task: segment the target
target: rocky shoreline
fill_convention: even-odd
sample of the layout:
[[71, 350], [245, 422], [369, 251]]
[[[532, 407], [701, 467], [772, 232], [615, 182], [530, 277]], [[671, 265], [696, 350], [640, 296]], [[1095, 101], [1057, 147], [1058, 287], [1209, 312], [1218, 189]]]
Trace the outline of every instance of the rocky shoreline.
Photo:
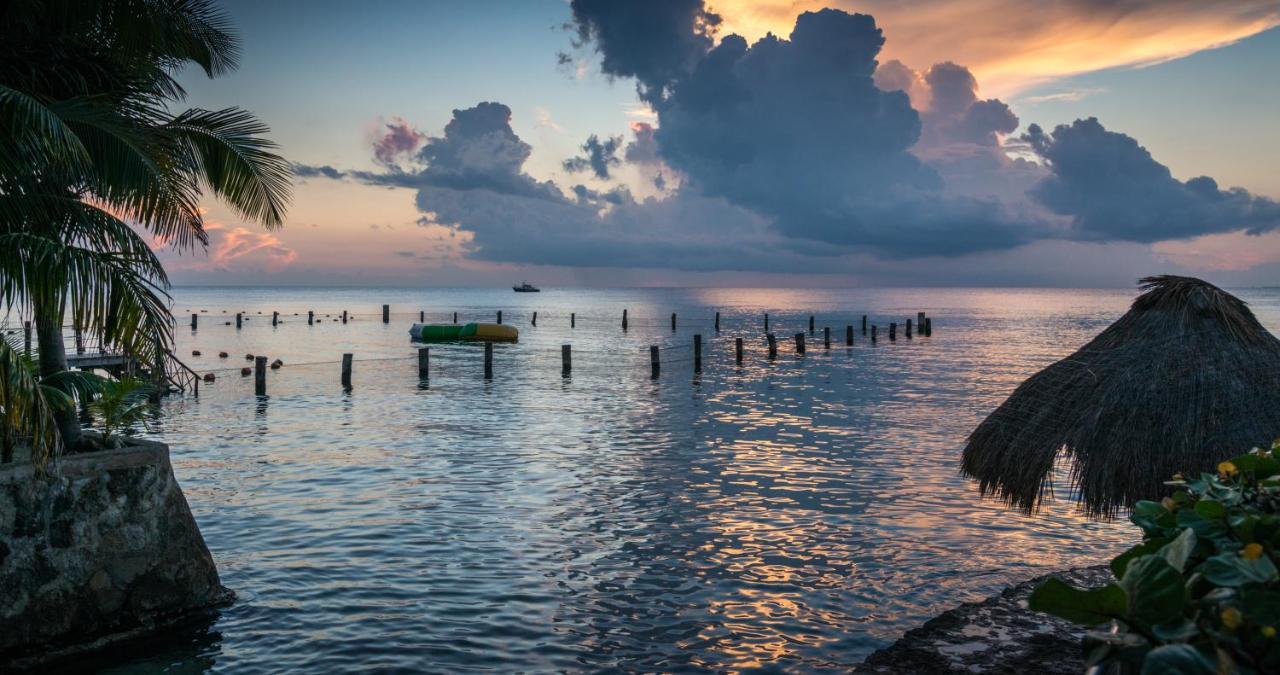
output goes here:
[[1033, 612], [1027, 608], [1027, 598], [1037, 585], [1051, 576], [1056, 576], [1076, 586], [1087, 587], [1099, 586], [1110, 580], [1110, 572], [1106, 564], [1092, 567], [1078, 568], [1043, 576], [1009, 587], [999, 594], [978, 602], [963, 604], [940, 615], [907, 633], [892, 645], [870, 655], [854, 672], [887, 675], [973, 673], [1059, 675], [1079, 675], [1085, 671], [1080, 645], [1085, 628], [1044, 614]]

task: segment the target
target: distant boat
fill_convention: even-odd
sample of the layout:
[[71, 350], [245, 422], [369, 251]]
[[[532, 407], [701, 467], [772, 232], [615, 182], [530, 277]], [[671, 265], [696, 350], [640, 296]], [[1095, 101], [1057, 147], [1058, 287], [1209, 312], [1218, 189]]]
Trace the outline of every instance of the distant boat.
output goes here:
[[540, 292], [540, 289], [532, 285], [525, 281], [521, 285], [517, 286], [513, 286], [513, 291], [518, 292]]

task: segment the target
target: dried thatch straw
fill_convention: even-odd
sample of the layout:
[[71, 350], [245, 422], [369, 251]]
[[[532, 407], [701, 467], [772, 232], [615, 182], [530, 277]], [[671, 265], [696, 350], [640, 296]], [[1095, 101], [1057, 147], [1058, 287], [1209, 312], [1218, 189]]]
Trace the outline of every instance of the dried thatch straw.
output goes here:
[[1031, 513], [1052, 492], [1051, 475], [1058, 452], [1064, 450], [1072, 463], [1071, 478], [1089, 515], [1109, 517], [1140, 499], [1158, 498], [1165, 489], [1161, 483], [1176, 472], [1197, 473], [1280, 435], [1280, 341], [1264, 329], [1243, 301], [1204, 281], [1188, 277], [1158, 276], [1141, 279], [1142, 292], [1127, 313], [1081, 349], [1028, 379], [970, 435], [963, 457], [962, 472], [979, 480], [981, 489]]

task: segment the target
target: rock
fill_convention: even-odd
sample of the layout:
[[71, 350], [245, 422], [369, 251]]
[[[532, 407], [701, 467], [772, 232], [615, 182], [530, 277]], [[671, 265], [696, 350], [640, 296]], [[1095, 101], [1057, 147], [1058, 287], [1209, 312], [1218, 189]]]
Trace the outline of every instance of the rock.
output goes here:
[[218, 355], [220, 359], [221, 358], [228, 358], [229, 354], [228, 353], [224, 351], [220, 351]]
[[896, 675], [993, 673], [997, 674], [1078, 675], [1084, 672], [1081, 643], [1085, 628], [1027, 608], [1027, 599], [1034, 588], [1052, 575], [1079, 587], [1093, 587], [1105, 584], [1111, 578], [1108, 566], [1100, 565], [1047, 575], [1013, 586], [981, 602], [963, 604], [940, 615], [907, 633], [892, 645], [871, 654], [853, 672]]
[[253, 371], [252, 368], [247, 367], [243, 367], [240, 372], [242, 376], [247, 376], [251, 375]]
[[216, 378], [214, 373], [211, 372], [204, 374], [203, 379], [206, 382], [214, 382]]
[[36, 669], [49, 660], [164, 627], [228, 602], [234, 596], [220, 584], [219, 575], [171, 469], [167, 445], [130, 438], [131, 445], [122, 449], [87, 452], [61, 457], [56, 471], [37, 473], [32, 465], [23, 462], [0, 465], [0, 514], [13, 514], [13, 518], [0, 518], [0, 664], [0, 668]]

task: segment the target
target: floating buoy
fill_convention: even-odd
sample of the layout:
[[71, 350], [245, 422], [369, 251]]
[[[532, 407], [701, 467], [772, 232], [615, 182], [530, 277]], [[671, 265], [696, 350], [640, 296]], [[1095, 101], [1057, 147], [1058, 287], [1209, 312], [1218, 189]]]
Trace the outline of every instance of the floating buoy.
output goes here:
[[254, 355], [250, 353], [251, 354], [246, 354], [245, 359], [249, 361], [251, 361], [255, 359]]
[[241, 375], [244, 376], [248, 376], [252, 374], [252, 369], [248, 367], [243, 367], [240, 371]]
[[273, 369], [278, 369], [283, 366], [283, 361], [279, 359], [275, 359], [269, 366]]
[[228, 321], [223, 324], [229, 326], [230, 326], [232, 322]]
[[221, 351], [220, 353], [219, 351], [219, 358], [228, 358], [229, 354], [225, 351]]
[[206, 373], [203, 377], [204, 382], [215, 382], [215, 373]]
[[192, 350], [192, 355], [193, 357], [197, 357], [201, 356], [201, 351], [197, 350]]

